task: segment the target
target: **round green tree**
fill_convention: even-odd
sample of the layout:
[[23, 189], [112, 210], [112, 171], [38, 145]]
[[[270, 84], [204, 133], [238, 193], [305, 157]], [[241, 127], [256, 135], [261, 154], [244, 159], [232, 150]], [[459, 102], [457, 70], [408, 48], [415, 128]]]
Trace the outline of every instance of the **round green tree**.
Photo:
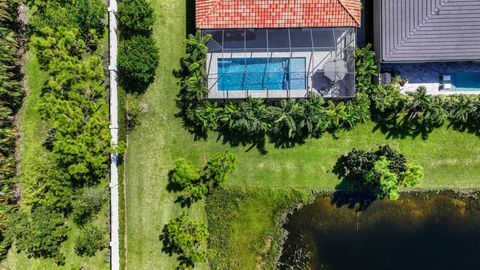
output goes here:
[[159, 51], [152, 38], [143, 36], [133, 36], [133, 37], [124, 41], [120, 46], [118, 58], [118, 66], [122, 82], [126, 90], [136, 92], [143, 92], [149, 84], [153, 82], [155, 74], [155, 71], [159, 63]]
[[170, 255], [177, 253], [180, 264], [179, 269], [190, 269], [194, 267], [196, 262], [197, 263], [207, 262], [207, 251], [204, 247], [206, 241], [208, 237], [208, 231], [206, 225], [202, 223], [195, 222], [189, 219], [185, 213], [180, 216], [173, 219], [164, 227], [163, 232], [160, 238], [163, 242], [163, 251]]
[[208, 160], [206, 168], [206, 173], [208, 180], [213, 181], [213, 185], [216, 186], [226, 181], [230, 174], [237, 168], [238, 164], [237, 157], [232, 153], [228, 151], [224, 153], [220, 153], [216, 154]]

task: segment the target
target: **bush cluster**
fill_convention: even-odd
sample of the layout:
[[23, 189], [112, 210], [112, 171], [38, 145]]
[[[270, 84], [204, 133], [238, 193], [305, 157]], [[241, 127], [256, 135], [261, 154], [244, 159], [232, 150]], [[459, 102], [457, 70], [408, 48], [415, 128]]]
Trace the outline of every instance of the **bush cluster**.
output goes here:
[[182, 111], [178, 115], [183, 118], [185, 127], [199, 138], [206, 138], [209, 131], [216, 131], [223, 135], [225, 140], [233, 144], [252, 143], [258, 143], [268, 136], [279, 147], [289, 147], [297, 143], [302, 143], [309, 137], [318, 137], [327, 132], [335, 132], [341, 129], [353, 128], [356, 124], [369, 119], [370, 106], [368, 97], [361, 92], [356, 99], [349, 101], [327, 101], [313, 94], [305, 99], [274, 100], [256, 99], [250, 98], [240, 101], [214, 102], [205, 100], [204, 96], [209, 92], [204, 82], [206, 75], [205, 66], [208, 49], [206, 45], [211, 36], [207, 35], [203, 36], [200, 31], [194, 35], [190, 35], [186, 44], [187, 53], [181, 62], [181, 69], [175, 73], [180, 79], [179, 85], [180, 89], [177, 102]]
[[339, 159], [335, 171], [338, 175], [342, 177], [344, 182], [342, 188], [355, 190], [365, 192], [372, 195], [377, 199], [387, 198], [391, 200], [395, 200], [399, 198], [399, 191], [400, 187], [414, 187], [421, 183], [424, 177], [423, 168], [412, 163], [408, 163], [404, 155], [396, 151], [386, 144], [373, 151], [367, 151], [355, 149]]
[[78, 225], [82, 226], [91, 221], [94, 215], [98, 213], [105, 202], [107, 202], [107, 194], [104, 190], [97, 187], [93, 188], [85, 188], [81, 194], [76, 197], [73, 203], [72, 211], [71, 216], [73, 221]]
[[119, 3], [118, 18], [122, 39], [120, 43], [118, 61], [118, 65], [121, 82], [126, 91], [141, 93], [145, 91], [149, 85], [154, 81], [155, 71], [159, 63], [159, 51], [152, 36], [152, 28], [155, 21], [154, 10], [146, 0], [124, 0]]
[[480, 98], [476, 95], [467, 95], [463, 94], [459, 95], [432, 96], [427, 94], [425, 87], [420, 87], [414, 92], [410, 92], [406, 94], [401, 94], [397, 85], [391, 84], [386, 85], [380, 85], [371, 93], [372, 105], [372, 112], [375, 120], [389, 130], [394, 129], [403, 130], [405, 133], [410, 131], [413, 133], [420, 130], [425, 138], [432, 130], [441, 126], [448, 120], [449, 125], [455, 129], [461, 131], [467, 131], [480, 136]]
[[34, 14], [29, 23], [29, 36], [38, 35], [41, 30], [47, 27], [52, 28], [58, 27], [75, 28], [80, 30], [82, 39], [87, 42], [87, 45], [97, 45], [94, 43], [90, 43], [89, 41], [96, 36], [101, 37], [104, 35], [106, 22], [106, 14], [107, 10], [103, 0], [82, 0], [70, 1], [54, 0], [50, 1], [34, 0], [30, 1], [30, 6], [35, 8]]
[[16, 248], [20, 251], [24, 251], [30, 257], [39, 258], [37, 257], [52, 258], [60, 265], [65, 264], [65, 257], [60, 251], [61, 243], [66, 240], [66, 228], [64, 224], [65, 220], [64, 216], [60, 212], [52, 211], [47, 207], [41, 207], [33, 209], [30, 214], [23, 211], [19, 211], [12, 220], [7, 231], [7, 238], [15, 242]]
[[93, 185], [105, 179], [108, 166], [108, 155], [110, 151], [110, 133], [108, 127], [108, 106], [104, 82], [105, 78], [101, 57], [94, 55], [88, 55], [84, 42], [79, 35], [79, 30], [60, 27], [56, 29], [45, 28], [41, 31], [42, 35], [31, 37], [31, 46], [35, 49], [42, 67], [49, 75], [48, 79], [43, 88], [40, 110], [50, 129], [54, 131], [53, 139], [51, 139], [52, 152], [60, 170], [66, 170], [74, 186]]
[[226, 181], [231, 173], [237, 169], [237, 157], [228, 151], [224, 153], [217, 153], [207, 161], [207, 163], [202, 172], [190, 162], [182, 158], [175, 161], [175, 167], [169, 174], [169, 189], [181, 193], [178, 200], [183, 206], [189, 206], [193, 203], [201, 199], [215, 188]]
[[76, 254], [80, 256], [86, 256], [90, 257], [94, 256], [96, 252], [101, 250], [105, 248], [107, 241], [105, 236], [105, 232], [91, 225], [82, 229], [79, 235], [75, 238], [74, 243], [74, 249]]

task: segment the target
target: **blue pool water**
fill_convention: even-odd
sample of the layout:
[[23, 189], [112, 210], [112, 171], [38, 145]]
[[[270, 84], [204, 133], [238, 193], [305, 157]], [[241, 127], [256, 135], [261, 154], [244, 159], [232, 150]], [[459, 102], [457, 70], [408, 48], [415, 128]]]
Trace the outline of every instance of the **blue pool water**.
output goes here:
[[218, 87], [219, 91], [273, 90], [302, 90], [306, 89], [306, 75], [305, 68], [306, 58], [220, 58], [218, 61], [218, 74], [219, 78]]
[[480, 72], [462, 72], [460, 73], [456, 73], [452, 74], [452, 82], [455, 87], [455, 90], [460, 91], [480, 91]]

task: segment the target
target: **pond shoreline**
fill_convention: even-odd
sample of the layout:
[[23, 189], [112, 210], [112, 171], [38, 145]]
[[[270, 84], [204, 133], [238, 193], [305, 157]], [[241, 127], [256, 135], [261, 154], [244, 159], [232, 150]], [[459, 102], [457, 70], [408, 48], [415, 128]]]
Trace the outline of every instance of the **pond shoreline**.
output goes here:
[[[314, 204], [317, 199], [322, 198], [332, 199], [336, 191], [330, 190], [329, 191], [323, 190], [318, 190], [316, 191], [312, 191], [312, 197], [310, 200], [300, 203], [284, 212], [279, 220], [277, 224], [282, 232], [281, 237], [275, 241], [278, 248], [278, 255], [275, 259], [275, 267], [282, 269], [283, 263], [281, 259], [284, 255], [285, 251], [285, 245], [290, 233], [286, 227], [295, 212], [300, 211], [304, 208]], [[478, 200], [480, 197], [480, 189], [424, 189], [419, 188], [412, 190], [400, 192], [400, 198], [405, 199], [412, 199], [427, 200], [436, 196], [442, 195], [463, 200]], [[335, 204], [333, 201], [331, 204]]]
[[[443, 254], [450, 246], [442, 247], [442, 242], [436, 243], [443, 239], [457, 249], [439, 257], [439, 261], [445, 260], [447, 266], [460, 257], [475, 258], [479, 256], [469, 256], [480, 250], [480, 246], [475, 245], [471, 249], [473, 239], [480, 240], [479, 216], [480, 218], [480, 190], [471, 190], [416, 190], [401, 193], [401, 198], [397, 201], [377, 201], [372, 205], [372, 209], [360, 212], [347, 207], [338, 208], [330, 202], [333, 192], [317, 191], [313, 203], [305, 203], [284, 215], [283, 224], [278, 224], [284, 231], [284, 236], [281, 240], [280, 259], [276, 261], [276, 266], [280, 269], [285, 269], [294, 262], [304, 266], [301, 261], [307, 261], [311, 269], [362, 269], [345, 267], [348, 263], [333, 260], [342, 254], [347, 257], [356, 258], [356, 253], [362, 253], [362, 247], [377, 243], [381, 253], [389, 248], [395, 250], [404, 248], [411, 241], [420, 246], [424, 245], [430, 248], [421, 251], [436, 254]], [[414, 260], [410, 262], [401, 262], [411, 268], [416, 269], [421, 263]], [[382, 244], [390, 244], [390, 240], [398, 246], [392, 247], [383, 247]], [[465, 267], [470, 265], [468, 259], [463, 259], [462, 263]], [[331, 246], [338, 254], [328, 252]], [[337, 265], [332, 268], [323, 268], [330, 264]], [[355, 222], [357, 227], [355, 231]]]

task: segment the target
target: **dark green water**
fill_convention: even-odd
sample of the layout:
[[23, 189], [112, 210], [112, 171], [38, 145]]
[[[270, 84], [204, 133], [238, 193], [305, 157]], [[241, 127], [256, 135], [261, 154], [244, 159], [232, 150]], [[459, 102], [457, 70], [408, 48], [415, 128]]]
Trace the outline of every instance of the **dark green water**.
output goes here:
[[305, 206], [289, 216], [289, 220], [283, 227], [289, 232], [281, 259], [282, 265], [280, 269], [363, 270], [434, 270], [455, 270], [480, 269], [480, 192], [467, 195], [457, 195], [451, 192], [439, 193], [402, 194], [403, 198], [395, 202], [385, 201], [374, 202], [364, 211], [359, 213], [353, 209], [332, 205], [330, 197], [324, 196], [317, 198], [313, 204]]

